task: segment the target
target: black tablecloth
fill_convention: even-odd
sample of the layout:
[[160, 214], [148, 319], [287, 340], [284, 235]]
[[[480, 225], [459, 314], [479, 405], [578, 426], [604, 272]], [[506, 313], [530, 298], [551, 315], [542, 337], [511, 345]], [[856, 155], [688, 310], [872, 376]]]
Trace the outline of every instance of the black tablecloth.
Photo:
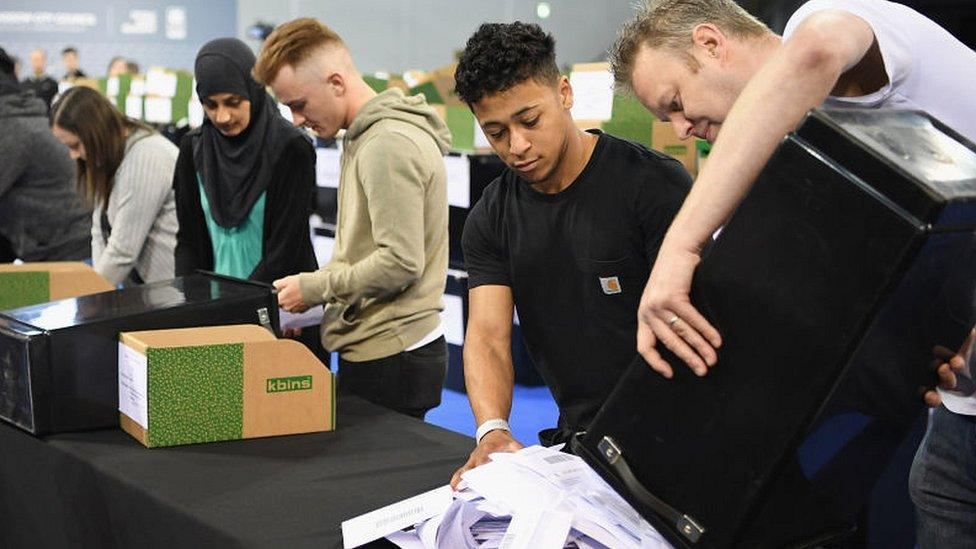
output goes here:
[[5, 424], [0, 424], [0, 547], [134, 547], [155, 546], [342, 547], [340, 522], [447, 483], [453, 471], [463, 463], [474, 444], [471, 439], [347, 396], [339, 404], [338, 427], [334, 432], [156, 449], [147, 449], [120, 430], [64, 434], [39, 439]]

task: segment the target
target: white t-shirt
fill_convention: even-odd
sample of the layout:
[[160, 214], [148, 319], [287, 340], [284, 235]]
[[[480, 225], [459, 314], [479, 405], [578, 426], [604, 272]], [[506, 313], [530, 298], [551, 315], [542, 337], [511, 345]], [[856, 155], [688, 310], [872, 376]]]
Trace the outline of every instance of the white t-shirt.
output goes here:
[[[976, 142], [976, 101], [971, 100], [976, 86], [976, 53], [934, 22], [909, 7], [885, 0], [810, 0], [799, 8], [788, 21], [783, 34], [784, 39], [788, 39], [802, 21], [813, 13], [824, 10], [842, 10], [858, 16], [871, 27], [877, 40], [889, 82], [875, 93], [858, 97], [828, 97], [823, 106], [835, 108], [855, 107], [919, 109], [927, 112], [972, 141]], [[954, 413], [976, 416], [976, 392], [944, 391], [939, 389], [944, 405]], [[976, 367], [972, 358], [967, 363], [966, 379], [961, 380], [960, 387], [972, 388]]]
[[858, 97], [829, 97], [823, 106], [839, 108], [855, 106], [915, 109], [924, 110], [972, 141], [976, 142], [976, 102], [971, 99], [976, 86], [976, 53], [934, 22], [907, 6], [884, 0], [810, 0], [799, 8], [787, 22], [783, 35], [786, 40], [804, 19], [813, 13], [825, 10], [837, 10], [849, 12], [864, 20], [872, 29], [878, 42], [890, 83], [874, 93]]

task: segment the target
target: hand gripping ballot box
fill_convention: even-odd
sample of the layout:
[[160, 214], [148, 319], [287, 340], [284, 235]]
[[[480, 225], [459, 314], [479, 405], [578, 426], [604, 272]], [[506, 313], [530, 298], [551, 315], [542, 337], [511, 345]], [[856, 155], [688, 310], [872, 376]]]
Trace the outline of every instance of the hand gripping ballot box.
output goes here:
[[[692, 301], [723, 335], [718, 362], [704, 378], [697, 378], [680, 360], [665, 352], [676, 374], [673, 380], [664, 379], [638, 357], [575, 448], [677, 547], [768, 547], [813, 546], [849, 533], [873, 485], [912, 425], [923, 413], [922, 393], [937, 383], [932, 368], [933, 346], [957, 349], [974, 323], [976, 272], [976, 146], [924, 113], [909, 111], [814, 111], [782, 142], [740, 207], [703, 257], [693, 282]], [[960, 388], [973, 392], [972, 381], [963, 379]]]
[[0, 418], [36, 435], [118, 426], [118, 340], [120, 332], [234, 324], [260, 324], [276, 332], [278, 328], [277, 292], [270, 285], [201, 272], [190, 276], [0, 312]]

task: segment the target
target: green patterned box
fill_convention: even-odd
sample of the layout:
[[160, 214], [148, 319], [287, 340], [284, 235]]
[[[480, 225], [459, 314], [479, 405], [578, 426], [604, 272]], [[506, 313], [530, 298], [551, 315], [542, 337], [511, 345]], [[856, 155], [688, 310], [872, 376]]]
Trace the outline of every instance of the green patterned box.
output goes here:
[[50, 276], [48, 272], [29, 271], [25, 272], [0, 272], [0, 310], [8, 310], [49, 301], [50, 289]]
[[7, 263], [0, 263], [0, 311], [6, 310], [111, 290], [115, 288], [87, 265], [81, 262], [32, 262], [19, 264]]
[[301, 344], [291, 340], [278, 340], [270, 332], [256, 325], [228, 326], [124, 333], [120, 335], [119, 360], [120, 420], [123, 428], [148, 448], [330, 430], [335, 427], [334, 386], [331, 372]]

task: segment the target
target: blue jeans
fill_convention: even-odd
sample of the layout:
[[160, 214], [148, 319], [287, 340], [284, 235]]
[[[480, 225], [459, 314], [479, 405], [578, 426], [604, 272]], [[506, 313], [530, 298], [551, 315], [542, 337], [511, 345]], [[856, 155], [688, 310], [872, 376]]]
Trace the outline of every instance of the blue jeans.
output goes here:
[[912, 467], [909, 480], [910, 493], [917, 511], [917, 544], [920, 549], [942, 548], [976, 548], [976, 417], [956, 414], [940, 406], [932, 414], [928, 430], [916, 454]]

